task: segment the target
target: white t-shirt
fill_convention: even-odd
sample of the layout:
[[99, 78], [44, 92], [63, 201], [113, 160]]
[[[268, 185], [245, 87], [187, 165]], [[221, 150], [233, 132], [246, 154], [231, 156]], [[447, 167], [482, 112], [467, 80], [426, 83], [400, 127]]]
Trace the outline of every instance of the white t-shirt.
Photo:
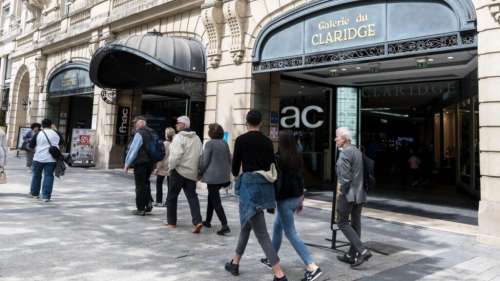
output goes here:
[[[54, 130], [50, 129], [44, 129], [39, 132], [37, 136], [36, 143], [35, 152], [33, 160], [38, 162], [45, 163], [56, 162], [54, 158], [50, 155], [49, 151], [50, 145], [47, 139], [48, 138], [53, 146], [58, 146], [60, 141], [60, 137]], [[47, 137], [45, 137], [44, 131], [46, 133]]]

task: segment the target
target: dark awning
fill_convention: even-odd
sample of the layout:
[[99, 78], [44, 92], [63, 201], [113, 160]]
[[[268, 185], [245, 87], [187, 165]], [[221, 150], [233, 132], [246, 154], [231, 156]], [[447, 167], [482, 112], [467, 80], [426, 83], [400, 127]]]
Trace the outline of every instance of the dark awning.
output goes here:
[[98, 86], [102, 88], [127, 89], [137, 89], [176, 83], [184, 79], [202, 80], [206, 78], [206, 69], [204, 49], [201, 43], [195, 40], [164, 36], [158, 33], [150, 33], [143, 35], [134, 35], [111, 43], [97, 50], [90, 63], [90, 79]]

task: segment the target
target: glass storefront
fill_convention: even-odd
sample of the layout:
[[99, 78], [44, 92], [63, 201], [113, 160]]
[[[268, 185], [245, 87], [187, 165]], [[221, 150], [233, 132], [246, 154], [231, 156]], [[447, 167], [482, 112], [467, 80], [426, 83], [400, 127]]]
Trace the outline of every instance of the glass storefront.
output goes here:
[[328, 87], [302, 85], [288, 82], [286, 86], [282, 87], [280, 99], [280, 129], [292, 130], [296, 138], [303, 153], [305, 165], [305, 180], [307, 185], [321, 188], [332, 179], [331, 168], [331, 115], [332, 89]]
[[[353, 133], [353, 142], [364, 149], [367, 155], [376, 161], [377, 181], [379, 185], [403, 188], [410, 186], [424, 186], [462, 187], [465, 191], [474, 194], [478, 172], [473, 170], [478, 166], [474, 153], [477, 149], [477, 118], [472, 114], [477, 96], [465, 97], [460, 80], [354, 87], [336, 87], [300, 81], [282, 81], [280, 96], [280, 128], [293, 130], [303, 151], [306, 169], [306, 186], [310, 189], [319, 189], [332, 188], [336, 150], [334, 140], [335, 128], [348, 127]], [[410, 173], [408, 161], [411, 156], [418, 157], [421, 165], [418, 183], [414, 183], [413, 177]]]

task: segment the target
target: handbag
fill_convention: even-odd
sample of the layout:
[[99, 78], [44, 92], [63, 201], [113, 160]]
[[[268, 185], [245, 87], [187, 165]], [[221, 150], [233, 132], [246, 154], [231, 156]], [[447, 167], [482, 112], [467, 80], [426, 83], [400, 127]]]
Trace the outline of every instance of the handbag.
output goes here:
[[7, 176], [5, 172], [4, 168], [0, 168], [0, 184], [6, 184], [7, 182]]
[[278, 179], [278, 172], [275, 163], [272, 163], [269, 171], [260, 171], [254, 172], [258, 174], [259, 174], [265, 178], [268, 182], [273, 183]]
[[45, 136], [45, 137], [49, 144], [50, 145], [49, 152], [53, 158], [57, 161], [60, 160], [64, 160], [64, 156], [62, 154], [60, 150], [57, 146], [53, 146], [44, 130], [42, 131]]

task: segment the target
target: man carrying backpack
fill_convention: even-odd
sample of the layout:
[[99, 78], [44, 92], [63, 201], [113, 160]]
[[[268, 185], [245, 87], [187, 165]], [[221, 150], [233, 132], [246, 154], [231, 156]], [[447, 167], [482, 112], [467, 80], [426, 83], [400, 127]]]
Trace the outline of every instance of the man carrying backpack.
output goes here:
[[150, 177], [156, 162], [155, 158], [159, 158], [161, 156], [155, 156], [162, 153], [154, 150], [156, 149], [155, 140], [158, 138], [155, 132], [147, 126], [146, 118], [139, 116], [134, 119], [135, 129], [136, 132], [133, 139], [126, 156], [124, 170], [126, 174], [132, 165], [134, 166], [134, 172], [136, 199], [136, 204], [137, 210], [133, 212], [136, 215], [145, 216], [146, 213], [152, 211], [152, 199], [150, 185]]
[[186, 116], [182, 116], [177, 119], [176, 129], [179, 133], [174, 138], [170, 146], [170, 153], [168, 163], [170, 178], [167, 200], [167, 219], [168, 227], [175, 228], [177, 223], [177, 202], [180, 191], [183, 190], [187, 198], [191, 213], [192, 218], [192, 222], [194, 226], [193, 233], [197, 234], [200, 233], [202, 226], [202, 220], [199, 201], [196, 191], [196, 184], [198, 177], [198, 172], [199, 164], [202, 148], [202, 143], [196, 132], [190, 129], [190, 119]]

